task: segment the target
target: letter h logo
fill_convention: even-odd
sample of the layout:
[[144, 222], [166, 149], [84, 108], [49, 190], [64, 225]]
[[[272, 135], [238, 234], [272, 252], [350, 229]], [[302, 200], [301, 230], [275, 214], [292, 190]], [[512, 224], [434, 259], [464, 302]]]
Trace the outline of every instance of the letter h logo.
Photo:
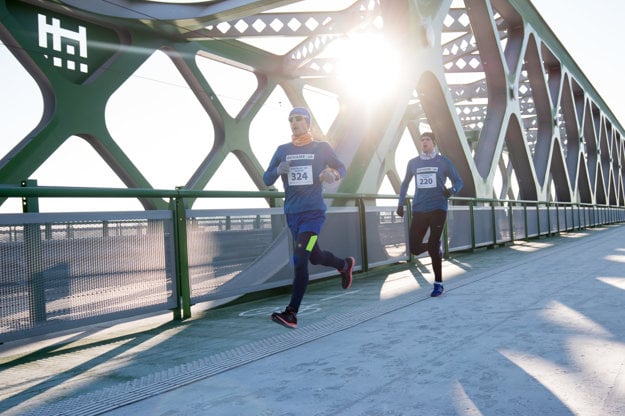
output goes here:
[[[74, 71], [78, 70], [83, 73], [88, 73], [88, 64], [86, 63], [87, 53], [87, 30], [85, 26], [78, 26], [78, 31], [76, 32], [61, 27], [60, 20], [52, 17], [50, 25], [47, 21], [47, 17], [42, 14], [38, 14], [38, 24], [39, 46], [48, 50], [48, 36], [50, 35], [52, 39], [52, 49], [54, 53], [52, 60], [54, 66]], [[65, 65], [63, 57], [58, 54], [66, 54]], [[76, 51], [76, 47], [78, 47], [78, 57]], [[49, 55], [44, 55], [47, 60]], [[65, 50], [62, 49], [64, 44]], [[79, 62], [82, 58], [83, 62]]]

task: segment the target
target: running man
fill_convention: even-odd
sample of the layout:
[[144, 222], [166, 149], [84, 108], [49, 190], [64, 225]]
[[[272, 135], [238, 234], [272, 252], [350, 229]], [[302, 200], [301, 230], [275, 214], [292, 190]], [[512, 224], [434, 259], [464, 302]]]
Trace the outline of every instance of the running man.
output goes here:
[[[416, 182], [412, 210], [412, 222], [410, 226], [409, 241], [410, 252], [416, 256], [428, 250], [431, 259], [435, 280], [431, 297], [438, 297], [444, 293], [442, 274], [442, 258], [441, 237], [446, 219], [448, 207], [448, 198], [460, 191], [464, 184], [451, 161], [437, 151], [435, 135], [431, 132], [425, 132], [420, 136], [421, 148], [421, 154], [408, 162], [405, 178], [401, 184], [397, 212], [401, 218], [404, 214], [404, 204], [409, 185], [414, 176]], [[427, 243], [423, 242], [424, 237], [429, 228], [430, 233]], [[448, 177], [451, 181], [451, 188], [446, 188], [445, 184]]]
[[307, 108], [297, 107], [290, 112], [288, 119], [292, 133], [292, 141], [277, 148], [263, 177], [265, 185], [270, 186], [280, 177], [283, 183], [285, 192], [284, 210], [289, 228], [292, 234], [294, 243], [294, 275], [291, 299], [284, 311], [271, 314], [271, 320], [288, 328], [297, 328], [297, 314], [309, 282], [308, 263], [319, 264], [337, 269], [340, 274], [343, 289], [348, 289], [352, 283], [352, 272], [355, 261], [353, 257], [339, 258], [332, 253], [321, 249], [317, 238], [324, 224], [327, 208], [322, 195], [322, 183], [332, 184], [347, 175], [345, 166], [337, 157], [331, 146], [326, 142], [314, 140], [311, 131], [311, 117]]

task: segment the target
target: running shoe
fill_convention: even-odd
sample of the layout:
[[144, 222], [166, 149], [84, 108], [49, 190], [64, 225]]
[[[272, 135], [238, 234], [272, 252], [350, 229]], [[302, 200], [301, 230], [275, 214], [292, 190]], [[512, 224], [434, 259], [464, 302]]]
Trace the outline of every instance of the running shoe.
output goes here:
[[434, 283], [434, 288], [431, 294], [431, 297], [437, 297], [443, 294], [444, 290], [444, 288], [442, 284], [438, 283]]
[[345, 265], [343, 270], [339, 270], [341, 276], [342, 282], [342, 288], [347, 289], [351, 287], [352, 281], [352, 271], [354, 266], [355, 260], [352, 256], [345, 259]]
[[291, 306], [287, 306], [284, 312], [275, 312], [270, 316], [271, 320], [288, 328], [292, 328], [293, 329], [297, 328], [297, 323], [296, 312]]

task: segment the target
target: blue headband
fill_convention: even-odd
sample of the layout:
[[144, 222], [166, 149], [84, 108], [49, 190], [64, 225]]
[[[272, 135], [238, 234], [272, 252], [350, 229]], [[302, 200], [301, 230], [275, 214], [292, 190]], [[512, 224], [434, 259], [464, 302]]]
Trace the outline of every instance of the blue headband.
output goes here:
[[304, 117], [307, 121], [307, 122], [310, 127], [311, 121], [311, 116], [309, 112], [306, 108], [300, 107], [296, 107], [291, 110], [291, 111], [289, 115], [289, 118], [294, 115], [300, 115]]

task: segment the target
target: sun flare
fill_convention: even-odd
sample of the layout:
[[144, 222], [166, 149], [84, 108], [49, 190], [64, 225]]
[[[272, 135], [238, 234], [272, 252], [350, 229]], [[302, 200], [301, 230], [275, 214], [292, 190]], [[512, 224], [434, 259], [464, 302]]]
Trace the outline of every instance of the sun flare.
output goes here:
[[368, 102], [374, 102], [391, 94], [398, 80], [399, 72], [399, 58], [393, 47], [381, 35], [371, 34], [358, 34], [344, 40], [341, 45], [340, 59], [337, 64], [337, 76], [346, 92], [351, 95]]

